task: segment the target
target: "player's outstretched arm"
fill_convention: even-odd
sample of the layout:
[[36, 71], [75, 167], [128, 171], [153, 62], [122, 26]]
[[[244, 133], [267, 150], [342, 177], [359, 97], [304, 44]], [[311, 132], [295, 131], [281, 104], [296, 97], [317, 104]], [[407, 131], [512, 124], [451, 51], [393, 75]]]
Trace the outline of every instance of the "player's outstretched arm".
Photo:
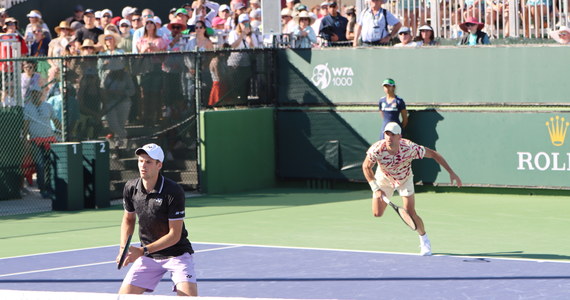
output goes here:
[[462, 187], [462, 182], [458, 175], [454, 172], [442, 155], [436, 151], [425, 147], [426, 152], [424, 156], [426, 158], [432, 158], [439, 164], [446, 169], [446, 170], [450, 175], [450, 179], [451, 185], [455, 183], [458, 187]]

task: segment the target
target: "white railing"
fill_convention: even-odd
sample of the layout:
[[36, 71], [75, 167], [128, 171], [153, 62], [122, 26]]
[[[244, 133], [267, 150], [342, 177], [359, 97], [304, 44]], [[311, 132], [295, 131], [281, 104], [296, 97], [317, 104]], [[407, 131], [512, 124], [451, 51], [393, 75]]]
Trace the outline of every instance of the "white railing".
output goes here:
[[569, 0], [389, 0], [383, 6], [399, 18], [405, 26], [412, 28], [413, 32], [417, 34], [417, 29], [423, 24], [430, 24], [434, 29], [437, 36], [444, 38], [457, 38], [463, 34], [459, 26], [468, 17], [474, 17], [486, 25], [484, 31], [492, 38], [516, 37], [529, 38], [547, 38], [549, 31], [570, 23]]

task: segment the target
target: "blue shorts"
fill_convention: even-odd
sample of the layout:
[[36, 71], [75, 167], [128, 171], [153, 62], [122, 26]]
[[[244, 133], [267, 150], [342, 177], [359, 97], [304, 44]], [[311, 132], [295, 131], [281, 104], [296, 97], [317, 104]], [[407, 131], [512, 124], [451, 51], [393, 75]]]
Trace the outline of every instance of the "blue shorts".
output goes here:
[[140, 257], [134, 262], [123, 281], [123, 285], [128, 284], [146, 289], [148, 292], [152, 292], [156, 287], [166, 272], [170, 271], [174, 286], [173, 290], [175, 290], [176, 285], [181, 282], [187, 282], [196, 283], [196, 274], [194, 268], [194, 263], [192, 255], [188, 253], [179, 256], [166, 259], [155, 259], [144, 256]]

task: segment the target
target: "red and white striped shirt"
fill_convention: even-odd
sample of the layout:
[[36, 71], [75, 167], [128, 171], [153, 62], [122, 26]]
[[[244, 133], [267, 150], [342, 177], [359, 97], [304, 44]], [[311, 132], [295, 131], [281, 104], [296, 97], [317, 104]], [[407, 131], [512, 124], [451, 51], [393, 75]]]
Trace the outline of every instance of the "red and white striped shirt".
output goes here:
[[398, 152], [395, 155], [389, 154], [385, 140], [381, 140], [373, 144], [367, 151], [367, 155], [372, 162], [377, 163], [386, 177], [396, 186], [405, 181], [412, 175], [411, 164], [414, 159], [422, 159], [426, 152], [425, 147], [424, 147], [406, 139], [400, 139], [400, 147]]

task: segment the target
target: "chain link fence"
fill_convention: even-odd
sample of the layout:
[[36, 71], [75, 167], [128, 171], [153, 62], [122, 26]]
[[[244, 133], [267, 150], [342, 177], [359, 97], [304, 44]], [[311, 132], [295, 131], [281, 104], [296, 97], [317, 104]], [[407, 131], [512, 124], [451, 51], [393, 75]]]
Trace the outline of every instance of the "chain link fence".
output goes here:
[[[162, 174], [180, 183], [186, 191], [199, 190], [198, 125], [198, 114], [201, 109], [222, 109], [226, 107], [272, 105], [275, 98], [275, 56], [272, 50], [233, 51], [221, 50], [212, 52], [134, 54], [105, 56], [72, 56], [53, 58], [16, 58], [3, 52], [0, 61], [2, 68], [2, 107], [0, 111], [0, 138], [4, 149], [0, 153], [0, 186], [4, 192], [0, 196], [0, 216], [51, 210], [53, 197], [51, 178], [50, 144], [54, 142], [79, 142], [89, 140], [109, 140], [110, 149], [110, 190], [112, 199], [121, 198], [125, 181], [139, 176], [134, 149], [151, 142], [161, 145], [166, 153]], [[17, 51], [15, 43], [1, 42], [10, 51]]]

